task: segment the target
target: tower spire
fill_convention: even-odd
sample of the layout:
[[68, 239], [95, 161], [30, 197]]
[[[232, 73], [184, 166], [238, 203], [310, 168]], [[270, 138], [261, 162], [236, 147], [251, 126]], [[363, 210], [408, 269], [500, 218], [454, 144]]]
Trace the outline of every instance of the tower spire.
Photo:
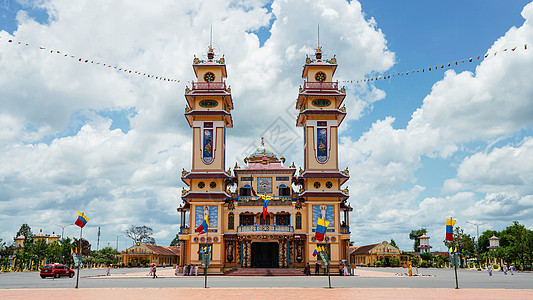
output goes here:
[[207, 55], [208, 56], [208, 60], [213, 60], [214, 58], [214, 51], [212, 45], [212, 26], [211, 24], [210, 31], [210, 36], [209, 47]]
[[320, 45], [320, 28], [318, 23], [317, 25], [318, 28], [317, 33], [317, 47], [315, 55], [316, 59], [320, 61], [322, 57], [322, 53]]

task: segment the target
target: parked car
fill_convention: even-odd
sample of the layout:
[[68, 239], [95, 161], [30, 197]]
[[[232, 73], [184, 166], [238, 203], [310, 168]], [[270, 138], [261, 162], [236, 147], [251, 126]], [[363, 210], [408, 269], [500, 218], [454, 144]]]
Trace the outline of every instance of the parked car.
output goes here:
[[73, 277], [75, 273], [73, 270], [62, 264], [47, 264], [41, 269], [40, 274], [41, 278], [50, 277], [58, 278], [62, 276], [68, 276], [71, 278]]

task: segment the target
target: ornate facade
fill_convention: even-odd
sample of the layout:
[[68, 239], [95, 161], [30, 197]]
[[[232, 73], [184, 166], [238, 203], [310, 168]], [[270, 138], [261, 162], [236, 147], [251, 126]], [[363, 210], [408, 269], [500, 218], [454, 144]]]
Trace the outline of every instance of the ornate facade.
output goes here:
[[[192, 83], [192, 88], [186, 88], [185, 95], [187, 102], [185, 115], [193, 133], [191, 172], [183, 170], [182, 179], [189, 189], [182, 192], [183, 204], [177, 209], [181, 214], [180, 238], [181, 244], [181, 265], [201, 263], [199, 252], [200, 246], [213, 246], [209, 272], [223, 272], [234, 268], [263, 267], [273, 268], [282, 267], [303, 268], [306, 264], [318, 260], [312, 254], [317, 244], [325, 244], [331, 259], [332, 267], [338, 266], [342, 259], [349, 260], [349, 213], [352, 209], [347, 202], [349, 189], [342, 189], [342, 185], [349, 179], [348, 169], [339, 172], [338, 159], [338, 128], [346, 114], [345, 107], [341, 107], [346, 92], [332, 79], [337, 68], [336, 59], [322, 60], [321, 48], [317, 49], [314, 59], [307, 58], [302, 74], [304, 85], [299, 90], [296, 107], [299, 112], [295, 125], [304, 129], [304, 169], [296, 170], [294, 163], [289, 167], [284, 166], [285, 158], [279, 158], [262, 141], [257, 149], [245, 159], [245, 166], [239, 167], [236, 163], [233, 172], [225, 171], [225, 158], [226, 128], [233, 126], [231, 112], [233, 105], [230, 89], [226, 87], [225, 80], [227, 76], [224, 58], [215, 61], [213, 50], [210, 46], [205, 62], [195, 57], [193, 67], [197, 81]], [[329, 220], [325, 241], [319, 242], [314, 237], [318, 217]], [[195, 231], [206, 215], [209, 221], [207, 233], [199, 235]], [[263, 215], [264, 202], [259, 195], [272, 197], [267, 208], [267, 214]]]

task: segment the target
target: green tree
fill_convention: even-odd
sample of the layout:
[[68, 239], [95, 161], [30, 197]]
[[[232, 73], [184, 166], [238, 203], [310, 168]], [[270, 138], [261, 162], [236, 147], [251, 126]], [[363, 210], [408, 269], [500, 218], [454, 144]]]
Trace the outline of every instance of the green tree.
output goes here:
[[421, 229], [414, 230], [413, 229], [409, 235], [410, 240], [414, 240], [414, 244], [413, 246], [414, 252], [418, 252], [419, 251], [418, 247], [420, 244], [420, 239], [419, 241], [420, 236], [424, 235], [427, 233], [427, 229], [425, 228], [419, 228]]
[[522, 268], [527, 265], [528, 262], [531, 263], [531, 256], [530, 254], [532, 250], [530, 246], [533, 242], [530, 241], [531, 230], [526, 229], [524, 225], [520, 225], [518, 221], [514, 221], [512, 225], [508, 227], [501, 232], [500, 245], [506, 250], [504, 259], [508, 262], [516, 264], [518, 266], [522, 266]]
[[115, 263], [115, 257], [117, 253], [116, 252], [114, 248], [110, 247], [105, 247], [97, 251], [93, 252], [93, 254], [92, 254], [95, 259], [95, 263], [99, 265], [109, 265]]
[[171, 241], [170, 246], [180, 246], [179, 234], [176, 234], [175, 238]]
[[26, 237], [26, 238], [33, 237], [33, 232], [32, 234], [31, 228], [28, 224], [24, 223], [25, 224], [22, 224], [19, 230], [16, 235], [16, 237], [18, 237], [22, 235]]
[[454, 241], [444, 241], [444, 244], [448, 247], [458, 248], [457, 249], [461, 257], [461, 266], [465, 266], [465, 259], [469, 258], [469, 257], [473, 256], [474, 252], [475, 246], [474, 238], [469, 235], [465, 233], [463, 229], [458, 226], [454, 228], [453, 237]]
[[391, 239], [390, 244], [389, 242], [390, 245], [399, 249], [399, 248], [394, 240], [395, 239]]
[[155, 239], [151, 236], [153, 233], [153, 229], [149, 227], [145, 226], [135, 226], [131, 225], [129, 229], [125, 231], [125, 236], [133, 240], [134, 244], [138, 242], [141, 243], [150, 244], [155, 245]]
[[48, 257], [48, 253], [49, 251], [47, 242], [43, 239], [39, 239], [38, 241], [34, 242], [30, 250], [28, 251], [32, 254], [31, 255], [33, 262], [33, 269], [40, 269], [40, 268], [44, 259]]

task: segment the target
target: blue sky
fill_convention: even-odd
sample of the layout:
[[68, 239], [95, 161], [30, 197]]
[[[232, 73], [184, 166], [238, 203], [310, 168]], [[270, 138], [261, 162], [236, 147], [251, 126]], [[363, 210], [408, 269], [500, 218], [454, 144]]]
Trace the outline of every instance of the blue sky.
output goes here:
[[[67, 216], [80, 207], [93, 216], [90, 223], [101, 225], [103, 238], [114, 245], [115, 237], [130, 225], [143, 224], [153, 227], [158, 244], [167, 245], [178, 230], [177, 197], [184, 186], [178, 176], [183, 168], [190, 169], [190, 141], [190, 130], [183, 116], [183, 89], [194, 77], [191, 66], [192, 56], [204, 56], [212, 24], [216, 54], [225, 56], [235, 104], [233, 129], [228, 129], [228, 168], [239, 162], [263, 137], [278, 154], [302, 166], [301, 130], [294, 128], [294, 105], [304, 58], [316, 48], [317, 24], [321, 24], [320, 41], [328, 58], [336, 54], [339, 64], [336, 80], [345, 81], [419, 69], [499, 51], [496, 57], [443, 69], [362, 84], [346, 83], [348, 116], [341, 128], [340, 167], [351, 169], [350, 190], [352, 239], [357, 246], [393, 239], [405, 250], [410, 249], [409, 231], [422, 227], [428, 228], [434, 248], [442, 247], [444, 217], [454, 216], [467, 232], [474, 235], [476, 229], [465, 221], [490, 221], [479, 230], [502, 229], [516, 220], [531, 228], [533, 207], [533, 164], [526, 154], [532, 153], [531, 87], [526, 79], [532, 66], [531, 53], [522, 49], [525, 43], [533, 44], [533, 30], [525, 21], [533, 12], [529, 1], [311, 1], [236, 1], [206, 5], [200, 1], [189, 7], [179, 3], [154, 5], [135, 0], [127, 6], [116, 0], [99, 7], [86, 0], [75, 4], [56, 1], [5, 1], [0, 1], [0, 126], [0, 191], [0, 212], [0, 238], [11, 237], [21, 225], [19, 220], [28, 220], [34, 231], [57, 231], [46, 218], [60, 213], [59, 224], [72, 222]], [[154, 74], [166, 74], [181, 81], [169, 83], [117, 72], [39, 51], [38, 46]], [[286, 147], [267, 137], [277, 128], [295, 143]], [[31, 44], [26, 48], [5, 43], [6, 38]], [[95, 246], [97, 225], [86, 233]], [[518, 46], [515, 52], [502, 53], [502, 49]]]

